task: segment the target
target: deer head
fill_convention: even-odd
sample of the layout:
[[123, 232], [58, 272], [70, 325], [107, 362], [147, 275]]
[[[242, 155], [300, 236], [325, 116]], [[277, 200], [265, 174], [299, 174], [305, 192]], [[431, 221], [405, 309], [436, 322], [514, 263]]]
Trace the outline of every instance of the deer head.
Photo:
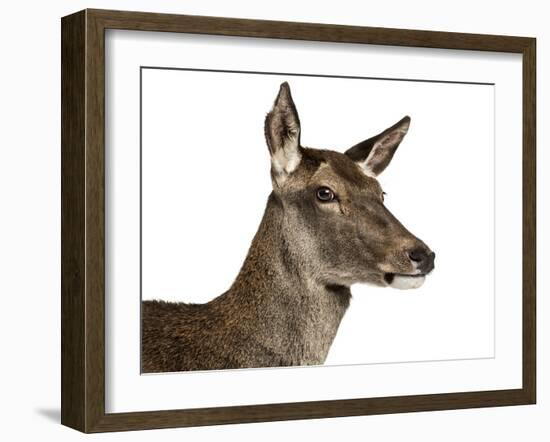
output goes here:
[[345, 153], [302, 147], [300, 143], [300, 120], [287, 83], [281, 85], [275, 104], [265, 119], [265, 135], [271, 158], [271, 172], [274, 198], [282, 213], [282, 239], [289, 254], [293, 256], [307, 277], [324, 284], [349, 286], [355, 283], [369, 283], [403, 289], [420, 287], [426, 276], [434, 267], [434, 254], [427, 245], [408, 231], [384, 205], [384, 193], [376, 177], [387, 167], [409, 128], [410, 118], [406, 117], [381, 133], [350, 148]]

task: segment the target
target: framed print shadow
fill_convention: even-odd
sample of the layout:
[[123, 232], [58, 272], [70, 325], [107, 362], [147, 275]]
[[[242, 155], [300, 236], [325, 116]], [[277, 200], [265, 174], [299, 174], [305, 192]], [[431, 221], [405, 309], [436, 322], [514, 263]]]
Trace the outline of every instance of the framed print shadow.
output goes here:
[[536, 401], [535, 271], [536, 267], [535, 39], [530, 38], [85, 9], [62, 20], [62, 423], [83, 433], [529, 404]]

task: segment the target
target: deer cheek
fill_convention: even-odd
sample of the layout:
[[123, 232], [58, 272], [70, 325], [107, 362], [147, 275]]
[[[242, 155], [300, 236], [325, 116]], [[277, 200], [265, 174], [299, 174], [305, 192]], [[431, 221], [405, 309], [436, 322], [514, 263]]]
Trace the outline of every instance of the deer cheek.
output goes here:
[[340, 212], [345, 216], [350, 216], [351, 212], [349, 205], [348, 205], [344, 203], [340, 202], [339, 205]]

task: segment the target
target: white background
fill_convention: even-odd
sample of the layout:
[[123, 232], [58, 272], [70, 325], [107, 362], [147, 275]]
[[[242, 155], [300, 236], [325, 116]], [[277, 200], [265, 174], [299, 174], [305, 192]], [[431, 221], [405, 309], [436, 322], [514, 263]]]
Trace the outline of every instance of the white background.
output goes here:
[[[2, 158], [0, 178], [5, 211], [2, 220], [1, 246], [2, 290], [5, 301], [2, 323], [2, 344], [5, 354], [1, 377], [3, 415], [8, 417], [1, 431], [11, 434], [13, 440], [39, 436], [67, 440], [83, 437], [57, 425], [59, 404], [59, 72], [59, 17], [84, 7], [97, 7], [153, 10], [148, 2], [76, 1], [40, 3], [23, 2], [2, 12], [7, 19], [2, 30], [4, 60], [1, 87], [3, 121], [1, 139]], [[373, 7], [343, 1], [313, 8], [299, 3], [255, 4], [251, 2], [177, 2], [157, 1], [154, 11], [357, 24], [364, 25], [527, 35], [539, 37], [539, 79], [547, 76], [549, 58], [547, 44], [550, 33], [545, 27], [545, 14], [538, 2], [524, 2], [511, 7], [499, 2], [462, 2], [452, 5], [435, 2], [403, 2]], [[417, 440], [456, 440], [489, 438], [503, 440], [518, 440], [520, 434], [531, 440], [542, 440], [543, 418], [550, 410], [547, 399], [548, 385], [544, 377], [539, 377], [539, 406], [457, 411], [392, 416], [383, 416], [165, 431], [109, 435], [97, 436], [101, 439], [113, 438], [174, 440], [184, 437], [199, 439], [208, 438], [277, 440], [282, 437], [305, 435], [321, 439], [374, 437], [378, 440], [410, 439]], [[549, 186], [541, 170], [548, 167], [548, 157], [540, 147], [548, 143], [548, 132], [541, 125], [539, 131], [539, 189]], [[541, 374], [548, 365], [547, 324], [539, 325], [539, 367]], [[542, 83], [539, 87], [539, 123], [548, 119], [548, 86]], [[547, 234], [539, 228], [539, 269], [547, 260]], [[547, 223], [548, 203], [543, 204], [544, 194], [539, 192], [539, 227]], [[539, 293], [547, 292], [548, 280], [540, 271]], [[539, 296], [539, 312], [547, 312], [547, 301]], [[24, 17], [27, 25], [23, 27], [16, 17]]]
[[[521, 384], [521, 264], [521, 100], [521, 65], [518, 55], [317, 43], [117, 31], [108, 31], [106, 49], [106, 269], [106, 412], [119, 412], [400, 395], [519, 388]], [[265, 205], [265, 171], [255, 165], [265, 163], [263, 134], [243, 126], [249, 120], [261, 128], [266, 106], [284, 77], [292, 83], [303, 114], [304, 144], [337, 146], [342, 136], [360, 140], [369, 124], [385, 127], [402, 116], [402, 106], [415, 116], [418, 128], [411, 148], [404, 148], [385, 176], [398, 176], [386, 189], [419, 230], [429, 233], [443, 263], [430, 286], [392, 298], [389, 291], [356, 286], [359, 303], [335, 346], [336, 356], [329, 355], [329, 364], [320, 368], [294, 367], [287, 369], [233, 370], [139, 376], [139, 108], [139, 66], [198, 66], [206, 68], [334, 74], [340, 75], [494, 82], [498, 97], [495, 107], [492, 87], [441, 84], [296, 77], [244, 76], [189, 73], [185, 82], [177, 72], [143, 71], [143, 157], [144, 289], [147, 296], [168, 290], [173, 298], [186, 288], [197, 302], [234, 275], [228, 265], [238, 266], [260, 216], [254, 212]], [[223, 219], [223, 227], [235, 241], [229, 242], [222, 231], [211, 234], [206, 246], [201, 236], [210, 223], [210, 230], [219, 230], [219, 189], [228, 181], [242, 198]], [[329, 110], [348, 110], [346, 121], [341, 123]], [[197, 250], [205, 252], [206, 262], [187, 257]], [[496, 251], [496, 288], [493, 299], [493, 255]], [[493, 131], [500, 149], [493, 162]], [[207, 253], [211, 244], [219, 245], [225, 251]], [[493, 167], [496, 175], [496, 205], [493, 201]], [[182, 199], [179, 190], [188, 186], [190, 196]], [[205, 173], [216, 174], [204, 188]], [[160, 272], [166, 259], [176, 264]], [[494, 231], [492, 213], [495, 206], [498, 222]], [[406, 182], [408, 192], [393, 191]], [[422, 201], [436, 202], [423, 210]], [[306, 127], [318, 129], [306, 137]], [[493, 250], [492, 239], [495, 234], [498, 248]], [[423, 165], [433, 166], [419, 175]], [[493, 107], [498, 117], [493, 127]], [[248, 223], [237, 218], [241, 211]]]

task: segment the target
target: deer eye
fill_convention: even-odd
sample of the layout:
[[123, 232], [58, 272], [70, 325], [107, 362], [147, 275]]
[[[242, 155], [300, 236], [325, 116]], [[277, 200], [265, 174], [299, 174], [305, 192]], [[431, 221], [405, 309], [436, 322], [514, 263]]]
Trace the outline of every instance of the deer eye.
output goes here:
[[316, 192], [317, 199], [323, 202], [329, 202], [334, 200], [335, 199], [335, 195], [333, 191], [330, 188], [326, 187], [319, 187]]

